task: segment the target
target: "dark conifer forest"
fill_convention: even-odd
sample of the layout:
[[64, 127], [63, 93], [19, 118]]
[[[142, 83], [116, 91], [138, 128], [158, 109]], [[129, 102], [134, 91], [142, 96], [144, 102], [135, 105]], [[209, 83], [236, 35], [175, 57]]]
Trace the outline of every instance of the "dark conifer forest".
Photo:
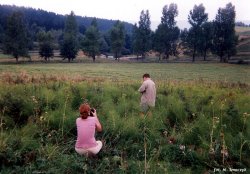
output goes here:
[[[33, 25], [40, 26], [38, 27], [43, 27], [47, 30], [55, 29], [54, 30], [64, 29], [64, 25], [65, 17], [64, 15], [53, 13], [55, 12], [50, 12], [40, 9], [29, 8], [23, 7], [14, 6], [6, 5], [0, 5], [0, 25], [4, 28], [6, 25], [6, 18], [14, 12], [17, 11], [22, 12], [29, 27]], [[94, 17], [88, 17], [76, 16], [76, 18], [79, 28], [79, 32], [83, 34], [86, 30], [87, 27], [89, 27]], [[115, 24], [116, 20], [112, 20], [104, 19], [97, 18], [98, 27], [101, 32], [105, 32], [111, 29], [114, 24]], [[129, 32], [133, 31], [132, 30], [133, 25], [129, 23], [125, 22], [124, 21], [125, 29]]]

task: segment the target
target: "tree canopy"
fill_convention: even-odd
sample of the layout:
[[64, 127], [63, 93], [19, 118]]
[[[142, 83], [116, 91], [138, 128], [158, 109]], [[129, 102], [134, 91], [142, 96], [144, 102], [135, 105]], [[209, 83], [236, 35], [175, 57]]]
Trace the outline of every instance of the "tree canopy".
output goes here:
[[238, 38], [235, 33], [235, 15], [236, 15], [235, 11], [235, 7], [230, 3], [228, 3], [225, 8], [219, 8], [218, 12], [214, 21], [214, 41], [213, 52], [219, 56], [220, 57], [220, 61], [227, 62], [230, 57], [235, 54], [236, 54], [236, 46]]
[[6, 30], [4, 38], [3, 48], [4, 52], [8, 54], [12, 54], [18, 63], [18, 59], [20, 56], [24, 56], [27, 57], [28, 55], [28, 47], [27, 42], [28, 44], [27, 31], [26, 26], [23, 18], [23, 14], [20, 12], [15, 12], [9, 16], [7, 22]]
[[111, 43], [111, 47], [114, 54], [114, 57], [119, 60], [120, 55], [123, 47], [124, 47], [125, 39], [125, 31], [123, 23], [118, 20], [113, 27], [110, 32]]
[[189, 43], [187, 44], [192, 51], [192, 61], [195, 61], [195, 58], [198, 48], [202, 41], [201, 39], [202, 37], [202, 26], [208, 19], [208, 15], [209, 14], [205, 13], [205, 8], [202, 3], [199, 5], [197, 6], [196, 4], [193, 9], [193, 10], [190, 11], [188, 18], [189, 23], [191, 24], [191, 28], [189, 30], [189, 35], [190, 35], [188, 40], [185, 41]]
[[45, 61], [49, 60], [50, 58], [54, 56], [53, 48], [54, 50], [53, 41], [54, 39], [51, 32], [40, 31], [38, 34], [39, 46], [39, 54], [43, 59], [44, 57]]
[[100, 34], [98, 28], [96, 19], [93, 19], [93, 20], [90, 27], [86, 30], [85, 36], [82, 42], [82, 49], [85, 53], [91, 57], [92, 57], [93, 61], [95, 61], [96, 55], [100, 53]]
[[176, 25], [175, 17], [178, 15], [177, 5], [175, 4], [170, 4], [169, 7], [166, 5], [163, 7], [161, 20], [161, 24], [159, 25], [158, 26], [155, 32], [154, 39], [154, 49], [158, 51], [161, 54], [159, 55], [164, 54], [164, 57], [168, 59], [169, 55], [176, 55], [177, 53], [177, 41], [179, 37], [180, 30], [179, 29]]
[[138, 54], [142, 56], [142, 58], [145, 58], [145, 53], [150, 50], [152, 44], [151, 35], [152, 37], [151, 27], [150, 29], [151, 24], [149, 12], [147, 9], [146, 11], [142, 10], [140, 15], [140, 19], [138, 23], [139, 23], [137, 28], [137, 26], [135, 26], [133, 31], [134, 39], [133, 48], [134, 46], [134, 52], [135, 50], [137, 55]]
[[65, 27], [63, 37], [63, 41], [61, 47], [61, 55], [64, 59], [67, 58], [69, 62], [76, 58], [76, 56], [78, 52], [78, 42], [77, 37], [78, 31], [77, 24], [74, 13], [75, 12], [71, 12], [70, 15], [67, 16], [65, 23]]

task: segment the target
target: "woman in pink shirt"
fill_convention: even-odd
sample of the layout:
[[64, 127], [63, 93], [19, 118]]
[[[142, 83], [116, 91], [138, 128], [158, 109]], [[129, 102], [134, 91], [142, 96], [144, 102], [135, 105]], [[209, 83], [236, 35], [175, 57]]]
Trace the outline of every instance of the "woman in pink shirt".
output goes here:
[[96, 110], [94, 109], [92, 113], [89, 104], [82, 104], [79, 109], [80, 113], [80, 117], [76, 119], [77, 133], [77, 140], [75, 146], [75, 148], [76, 152], [82, 155], [90, 156], [95, 155], [99, 152], [102, 147], [102, 142], [100, 141], [96, 141], [95, 136], [95, 131], [101, 132], [102, 131], [102, 127], [97, 116]]

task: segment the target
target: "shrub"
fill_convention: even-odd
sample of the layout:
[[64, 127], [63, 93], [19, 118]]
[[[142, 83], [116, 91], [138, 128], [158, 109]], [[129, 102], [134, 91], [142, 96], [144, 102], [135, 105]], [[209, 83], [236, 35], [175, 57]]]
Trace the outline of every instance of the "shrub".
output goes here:
[[163, 147], [161, 151], [162, 158], [166, 158], [171, 162], [173, 162], [181, 164], [183, 166], [199, 166], [200, 164], [200, 160], [194, 151], [192, 151], [188, 149], [184, 149], [182, 150], [179, 145], [167, 145]]
[[5, 110], [5, 115], [6, 115], [12, 119], [13, 119], [14, 123], [19, 126], [24, 124], [27, 123], [29, 116], [33, 115], [33, 106], [30, 102], [26, 100], [26, 96], [25, 98], [21, 95], [17, 93], [14, 93], [8, 92], [0, 98], [0, 110]]

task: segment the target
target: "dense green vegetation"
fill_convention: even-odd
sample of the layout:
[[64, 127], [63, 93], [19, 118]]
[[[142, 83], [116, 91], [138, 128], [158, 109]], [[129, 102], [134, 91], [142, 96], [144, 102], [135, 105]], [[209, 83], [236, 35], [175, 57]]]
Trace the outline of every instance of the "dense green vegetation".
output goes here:
[[[110, 26], [109, 30], [102, 30], [101, 27], [103, 25], [102, 20], [92, 18], [91, 24], [96, 19], [96, 27], [95, 31], [89, 22], [88, 26], [84, 24], [84, 19], [74, 15], [73, 10], [70, 15], [60, 16], [60, 21], [53, 21], [59, 16], [53, 13], [49, 13], [39, 10], [20, 8], [13, 6], [0, 6], [0, 11], [5, 13], [1, 13], [0, 18], [0, 48], [4, 53], [9, 54], [15, 52], [23, 53], [23, 50], [44, 50], [41, 56], [47, 60], [51, 59], [43, 55], [52, 56], [53, 49], [60, 50], [60, 55], [70, 61], [74, 59], [78, 50], [82, 49], [86, 51], [86, 55], [92, 57], [94, 62], [96, 55], [112, 56], [119, 60], [119, 57], [123, 55], [134, 55], [143, 59], [147, 57], [149, 52], [154, 52], [160, 58], [167, 59], [171, 56], [178, 58], [179, 55], [191, 56], [193, 63], [197, 57], [201, 57], [205, 60], [210, 57], [207, 55], [213, 55], [213, 59], [218, 57], [221, 62], [226, 62], [230, 61], [231, 57], [236, 55], [237, 51], [238, 37], [235, 31], [235, 18], [236, 14], [235, 7], [232, 3], [228, 3], [224, 8], [219, 8], [214, 20], [208, 20], [208, 14], [203, 4], [195, 5], [187, 17], [191, 27], [182, 31], [177, 27], [175, 18], [179, 15], [177, 4], [172, 3], [163, 7], [161, 21], [156, 30], [152, 32], [151, 25], [150, 12], [142, 9], [138, 23], [134, 25], [133, 30], [131, 25], [129, 31], [127, 22], [113, 21], [112, 27], [108, 21], [106, 25]], [[20, 21], [24, 21], [17, 26], [24, 26], [21, 28], [16, 27], [16, 33], [22, 33], [20, 39], [15, 39], [14, 35], [7, 34], [13, 30], [13, 25], [7, 25], [7, 23], [16, 23], [12, 16], [14, 8], [24, 15], [19, 15]], [[39, 40], [39, 34], [45, 32], [51, 32], [52, 39], [47, 39], [46, 44], [48, 48], [44, 49], [44, 45], [43, 41]], [[49, 21], [42, 23], [38, 19], [42, 16], [48, 16]], [[69, 27], [74, 30], [74, 34], [66, 34]], [[10, 44], [7, 38], [20, 41], [15, 43]], [[64, 22], [63, 27], [57, 27], [58, 22]], [[68, 22], [69, 16], [73, 16], [70, 20], [75, 22]], [[239, 49], [245, 51], [246, 45]], [[8, 47], [8, 45], [15, 45], [15, 47]], [[116, 27], [119, 22], [121, 27]], [[245, 63], [242, 59], [239, 63]], [[7, 22], [8, 18], [13, 20]], [[25, 54], [20, 54], [20, 56], [25, 56]], [[25, 44], [21, 44], [26, 40]], [[13, 54], [14, 57], [18, 57]]]
[[[55, 12], [50, 12], [40, 9], [27, 8], [23, 7], [14, 6], [6, 5], [1, 5], [0, 3], [0, 26], [1, 26], [5, 27], [6, 23], [6, 17], [10, 15], [14, 12], [19, 11], [23, 13], [27, 22], [31, 29], [33, 28], [34, 29], [38, 27], [44, 27], [47, 31], [50, 30], [63, 30], [64, 28], [64, 21], [66, 17], [64, 15], [53, 13]], [[77, 22], [79, 27], [79, 31], [83, 34], [85, 32], [86, 28], [90, 26], [92, 21], [95, 18], [91, 17], [88, 17], [76, 16]], [[111, 29], [114, 24], [117, 21], [105, 19], [96, 18], [99, 25], [99, 30], [103, 32], [106, 32]], [[125, 22], [125, 27], [128, 32], [132, 32], [132, 24]]]
[[[146, 172], [151, 173], [198, 173], [213, 172], [215, 168], [220, 169], [226, 168], [243, 169], [249, 170], [250, 166], [249, 156], [250, 150], [250, 123], [249, 66], [212, 64], [107, 64], [62, 64], [4, 65], [0, 66], [1, 77], [0, 88], [0, 158], [1, 164], [0, 169], [1, 173], [30, 173], [34, 172], [57, 173], [140, 173]], [[104, 128], [103, 132], [97, 135], [98, 139], [105, 140], [105, 145], [96, 159], [88, 159], [79, 155], [74, 150], [74, 146], [76, 135], [75, 119], [77, 118], [79, 104], [86, 101], [96, 108]], [[141, 75], [146, 70], [151, 74], [157, 85], [157, 102], [151, 116], [139, 117], [139, 105], [140, 95], [137, 91], [141, 83]], [[223, 74], [227, 74], [227, 80], [222, 79]]]

